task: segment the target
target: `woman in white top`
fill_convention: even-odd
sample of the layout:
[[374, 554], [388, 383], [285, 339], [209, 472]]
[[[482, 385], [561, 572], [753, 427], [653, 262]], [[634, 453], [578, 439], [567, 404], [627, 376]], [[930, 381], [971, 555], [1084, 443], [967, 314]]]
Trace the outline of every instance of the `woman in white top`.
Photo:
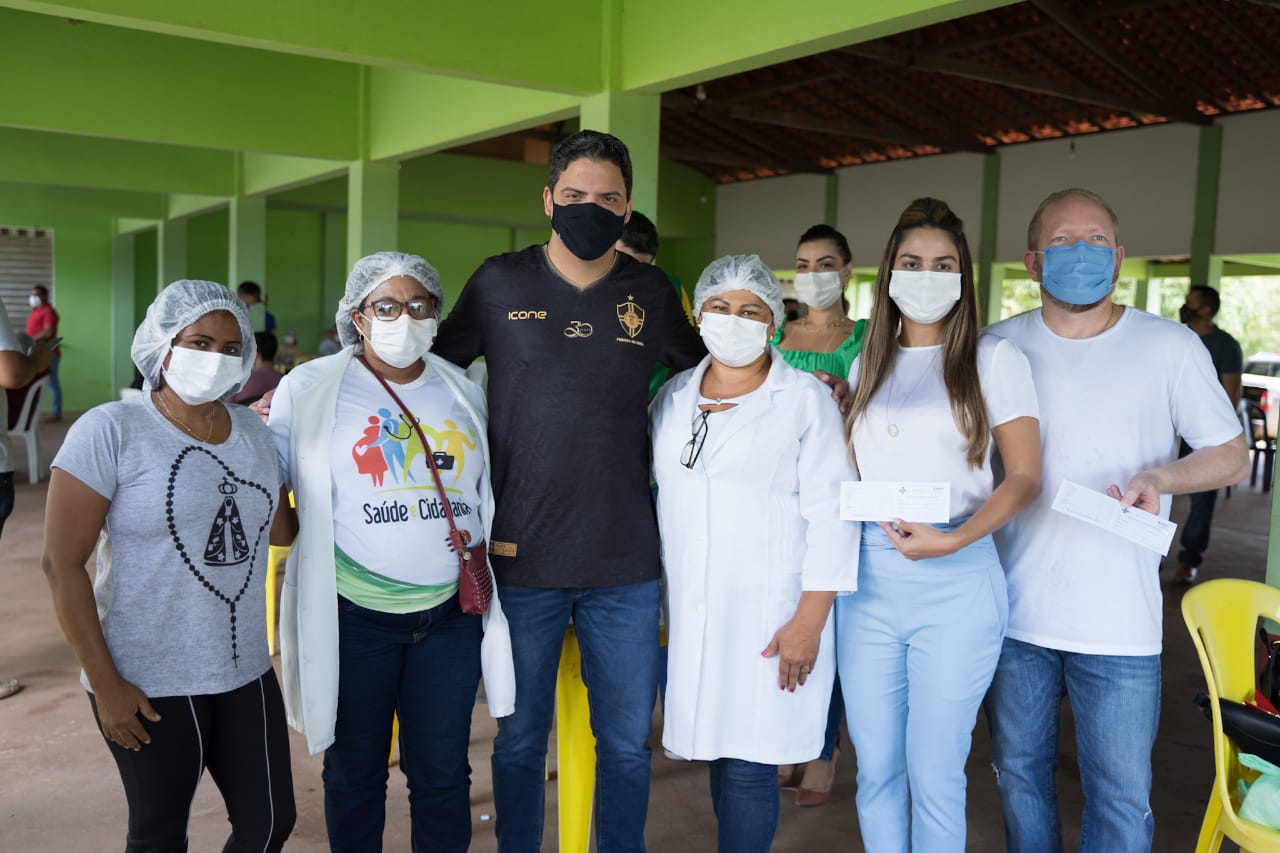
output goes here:
[[472, 711], [482, 667], [491, 714], [498, 717], [513, 711], [514, 681], [509, 635], [496, 594], [483, 617], [459, 609], [459, 558], [450, 544], [451, 525], [432, 468], [437, 469], [460, 535], [470, 543], [487, 542], [493, 511], [483, 394], [458, 368], [429, 353], [444, 295], [437, 272], [422, 257], [385, 251], [360, 259], [351, 271], [335, 319], [345, 349], [298, 366], [282, 380], [270, 404], [270, 424], [285, 480], [294, 491], [300, 528], [288, 559], [281, 613], [283, 692], [291, 723], [305, 735], [310, 752], [325, 751], [323, 775], [327, 829], [332, 850], [381, 850], [393, 713], [400, 716], [401, 767], [408, 780], [413, 850], [466, 851], [471, 835], [468, 752]]
[[[1040, 492], [1041, 460], [1036, 396], [1027, 359], [1008, 341], [979, 334], [972, 261], [960, 221], [944, 202], [924, 197], [906, 208], [889, 239], [877, 278], [875, 302], [862, 352], [851, 370], [852, 401], [845, 424], [851, 453], [864, 482], [949, 482], [949, 523], [936, 525], [889, 517], [862, 528], [859, 592], [836, 603], [839, 670], [858, 767], [857, 805], [863, 841], [868, 851], [964, 851], [965, 841], [965, 766], [977, 709], [992, 679], [1008, 617], [1005, 580], [990, 534], [1015, 516]], [[993, 449], [1002, 460], [1003, 476], [997, 486], [992, 467]]]
[[719, 850], [740, 853], [768, 850], [776, 828], [778, 810], [777, 765], [802, 763], [819, 755], [834, 675], [834, 632], [828, 616], [835, 593], [856, 588], [858, 525], [838, 520], [840, 482], [855, 477], [843, 445], [840, 415], [822, 381], [789, 366], [767, 342], [782, 314], [780, 283], [756, 255], [723, 257], [706, 268], [695, 289], [693, 309], [710, 354], [699, 365], [676, 376], [660, 390], [652, 406], [653, 463], [669, 611], [669, 658], [662, 744], [675, 756], [709, 762], [713, 805], [719, 824]]

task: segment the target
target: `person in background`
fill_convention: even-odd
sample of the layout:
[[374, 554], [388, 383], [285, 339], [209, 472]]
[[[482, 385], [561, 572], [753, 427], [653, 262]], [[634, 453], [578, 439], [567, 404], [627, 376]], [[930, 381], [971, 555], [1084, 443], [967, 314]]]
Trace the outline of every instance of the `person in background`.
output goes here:
[[[1190, 287], [1180, 313], [1180, 320], [1198, 335], [1208, 351], [1219, 380], [1234, 408], [1239, 406], [1242, 388], [1243, 356], [1241, 347], [1234, 337], [1217, 326], [1215, 320], [1221, 305], [1219, 291], [1205, 284]], [[1196, 580], [1203, 556], [1208, 547], [1217, 489], [1189, 494], [1189, 512], [1181, 530], [1178, 566], [1172, 581], [1178, 585], [1189, 585]], [[1189, 455], [1191, 449], [1184, 441], [1181, 446], [1181, 455]]]
[[[58, 333], [59, 315], [49, 301], [49, 291], [45, 286], [35, 285], [27, 299], [31, 308], [25, 326], [25, 333], [33, 342], [34, 348], [47, 348], [47, 344], [55, 339]], [[45, 421], [50, 422], [61, 421], [62, 409], [62, 391], [59, 380], [58, 369], [61, 359], [61, 351], [60, 346], [53, 349], [51, 358], [48, 363], [50, 381], [48, 387], [51, 399], [51, 410]]]
[[274, 334], [276, 329], [276, 318], [271, 312], [267, 311], [261, 287], [258, 283], [251, 281], [244, 281], [238, 287], [237, 294], [248, 310], [253, 326], [253, 332], [265, 332]]
[[295, 330], [289, 328], [280, 337], [280, 343], [273, 360], [275, 367], [284, 372], [288, 372], [293, 367], [302, 359], [302, 353], [298, 345], [298, 338]]
[[633, 210], [630, 217], [624, 225], [622, 235], [615, 244], [615, 249], [629, 255], [641, 263], [651, 264], [655, 262], [659, 246], [659, 236], [655, 225], [648, 217], [641, 213]]
[[[0, 387], [7, 389], [21, 388], [31, 383], [36, 376], [46, 370], [54, 354], [45, 346], [36, 346], [27, 354], [14, 333], [4, 307], [0, 302]], [[15, 502], [14, 468], [12, 447], [8, 435], [8, 406], [6, 394], [0, 393], [0, 535], [2, 535], [5, 523], [13, 511]], [[12, 678], [0, 680], [0, 699], [6, 698], [22, 689], [21, 681]]]
[[[850, 367], [858, 354], [867, 322], [850, 320], [844, 292], [851, 278], [851, 249], [844, 235], [830, 226], [818, 224], [802, 233], [796, 249], [794, 286], [800, 302], [807, 306], [807, 316], [781, 325], [772, 340], [789, 366], [805, 371], [819, 371], [844, 378], [849, 375]], [[781, 766], [778, 775], [779, 787], [796, 787], [795, 804], [804, 807], [822, 806], [829, 801], [839, 758], [838, 743], [839, 726], [844, 716], [843, 698], [838, 678], [830, 705], [823, 748], [817, 759], [802, 767]]]
[[[1096, 193], [1076, 187], [1051, 194], [1039, 205], [1029, 224], [1024, 265], [1041, 290], [1042, 307], [996, 323], [986, 333], [1010, 340], [1027, 356], [1036, 385], [1044, 460], [1040, 496], [995, 535], [1008, 586], [1010, 623], [984, 710], [992, 733], [992, 759], [1002, 803], [1009, 850], [1047, 851], [1063, 849], [1056, 783], [1062, 698], [1070, 697], [1084, 801], [1081, 853], [1135, 853], [1151, 849], [1155, 820], [1150, 806], [1151, 756], [1160, 717], [1163, 596], [1159, 587], [1159, 554], [1052, 508], [1064, 481], [1117, 499], [1122, 507], [1168, 517], [1171, 494], [1203, 491], [1239, 481], [1249, 465], [1240, 423], [1196, 334], [1176, 323], [1113, 302], [1114, 289], [1124, 257], [1115, 211]], [[1179, 436], [1195, 449], [1188, 457], [1177, 459]]]
[[317, 355], [321, 356], [334, 355], [342, 349], [336, 329], [332, 328], [325, 328], [321, 334], [321, 339], [317, 347]]
[[[59, 623], [82, 668], [81, 679], [99, 727], [117, 765], [128, 804], [127, 851], [185, 851], [192, 800], [206, 768], [222, 793], [232, 831], [223, 851], [279, 851], [296, 818], [285, 709], [266, 644], [264, 579], [268, 555], [268, 531], [284, 496], [270, 434], [253, 411], [219, 402], [246, 382], [255, 353], [247, 311], [226, 287], [212, 282], [184, 280], [172, 283], [156, 297], [134, 337], [130, 355], [147, 382], [148, 393], [99, 406], [82, 415], [71, 427], [55, 459], [48, 491], [43, 560]], [[97, 562], [92, 581], [85, 562], [96, 552]]]
[[756, 255], [724, 256], [707, 267], [696, 286], [693, 301], [709, 356], [665, 385], [651, 407], [653, 463], [670, 622], [669, 686], [664, 707], [663, 745], [672, 755], [707, 762], [721, 853], [766, 853], [778, 823], [777, 764], [805, 760], [819, 753], [835, 672], [835, 630], [829, 615], [835, 594], [857, 588], [858, 524], [839, 520], [840, 481], [857, 478], [844, 448], [841, 417], [822, 381], [789, 366], [768, 341], [782, 314], [780, 283]]
[[[1009, 341], [979, 334], [972, 260], [961, 221], [943, 201], [921, 197], [907, 206], [891, 233], [877, 277], [873, 309], [863, 349], [852, 370], [853, 397], [846, 423], [850, 449], [862, 480], [886, 483], [947, 482], [949, 519], [938, 525], [889, 517], [862, 526], [859, 592], [836, 602], [838, 661], [858, 768], [857, 811], [866, 850], [964, 853], [966, 837], [966, 764], [978, 709], [999, 659], [1008, 613], [1004, 574], [991, 536], [1039, 494], [1041, 466], [1036, 390], [1026, 358]], [[997, 485], [993, 459], [998, 450], [1003, 473]]]
[[269, 391], [277, 387], [282, 377], [280, 373], [274, 368], [273, 363], [278, 344], [274, 336], [264, 332], [256, 332], [254, 336], [256, 350], [253, 369], [243, 388], [226, 398], [226, 402], [248, 405], [256, 401]]

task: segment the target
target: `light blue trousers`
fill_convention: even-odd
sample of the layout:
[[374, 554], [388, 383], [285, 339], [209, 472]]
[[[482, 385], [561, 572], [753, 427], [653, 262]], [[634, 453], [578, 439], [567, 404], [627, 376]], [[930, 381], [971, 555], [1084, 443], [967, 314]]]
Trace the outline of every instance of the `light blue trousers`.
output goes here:
[[837, 664], [845, 698], [848, 726], [857, 757], [857, 806], [864, 847], [871, 853], [940, 853], [965, 850], [965, 767], [978, 710], [996, 669], [1007, 621], [1007, 595], [1003, 571], [990, 536], [948, 556], [911, 562], [896, 551], [878, 525], [864, 524], [857, 593], [836, 599]]

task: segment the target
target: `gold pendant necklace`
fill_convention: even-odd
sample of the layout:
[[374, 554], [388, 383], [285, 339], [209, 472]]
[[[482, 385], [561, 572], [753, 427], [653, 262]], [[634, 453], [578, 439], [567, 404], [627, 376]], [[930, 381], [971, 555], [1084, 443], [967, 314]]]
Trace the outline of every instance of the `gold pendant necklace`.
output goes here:
[[197, 433], [184, 421], [173, 413], [168, 404], [162, 390], [156, 390], [154, 393], [158, 398], [163, 409], [168, 418], [179, 426], [192, 437], [205, 443], [210, 443], [211, 438], [214, 426], [214, 416], [209, 417], [209, 428], [207, 434], [204, 439], [200, 439]]

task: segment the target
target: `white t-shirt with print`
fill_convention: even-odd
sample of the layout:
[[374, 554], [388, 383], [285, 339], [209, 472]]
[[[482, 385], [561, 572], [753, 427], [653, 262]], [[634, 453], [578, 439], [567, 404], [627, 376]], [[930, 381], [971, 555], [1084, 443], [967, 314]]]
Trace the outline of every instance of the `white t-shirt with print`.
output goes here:
[[[363, 568], [394, 580], [425, 587], [458, 582], [458, 557], [448, 548], [449, 526], [417, 432], [401, 418], [401, 412], [387, 391], [358, 360], [353, 359], [345, 371], [338, 394], [335, 424], [330, 443], [335, 546]], [[443, 454], [440, 473], [459, 530], [470, 534], [470, 542], [483, 540], [478, 485], [485, 466], [478, 445], [477, 427], [442, 379], [429, 367], [414, 382], [391, 386], [418, 420], [432, 452]], [[290, 416], [281, 406], [288, 404], [289, 394], [273, 398], [273, 419]], [[288, 482], [293, 482], [292, 472], [285, 471]]]
[[[950, 513], [953, 521], [973, 514], [995, 490], [991, 456], [996, 446], [993, 437], [981, 467], [970, 467], [967, 461], [967, 440], [955, 423], [942, 371], [943, 346], [926, 347], [899, 347], [890, 375], [884, 381], [855, 427], [854, 438], [859, 474], [864, 481], [945, 481], [951, 484]], [[1029, 364], [1019, 349], [1008, 341], [983, 334], [979, 339], [977, 355], [979, 378], [992, 429], [1020, 417], [1038, 418], [1037, 396]], [[862, 357], [857, 358], [850, 369], [850, 385], [856, 383]]]
[[[1086, 339], [1066, 339], [1048, 330], [1040, 308], [995, 324], [987, 332], [1014, 341], [1031, 363], [1039, 399], [1044, 460], [1042, 491], [1038, 499], [996, 534], [996, 543], [1007, 574], [1010, 604], [1008, 637], [1044, 647], [1085, 654], [1152, 655], [1162, 651], [1162, 599], [1158, 577], [1159, 555], [1050, 508], [1064, 479], [1101, 492], [1113, 483], [1123, 489], [1138, 472], [1176, 460], [1180, 436], [1193, 448], [1221, 445], [1241, 434], [1241, 428], [1204, 347], [1195, 333], [1176, 323], [1127, 307], [1117, 323], [1102, 334]], [[1168, 519], [1171, 497], [1162, 495], [1160, 516]]]

